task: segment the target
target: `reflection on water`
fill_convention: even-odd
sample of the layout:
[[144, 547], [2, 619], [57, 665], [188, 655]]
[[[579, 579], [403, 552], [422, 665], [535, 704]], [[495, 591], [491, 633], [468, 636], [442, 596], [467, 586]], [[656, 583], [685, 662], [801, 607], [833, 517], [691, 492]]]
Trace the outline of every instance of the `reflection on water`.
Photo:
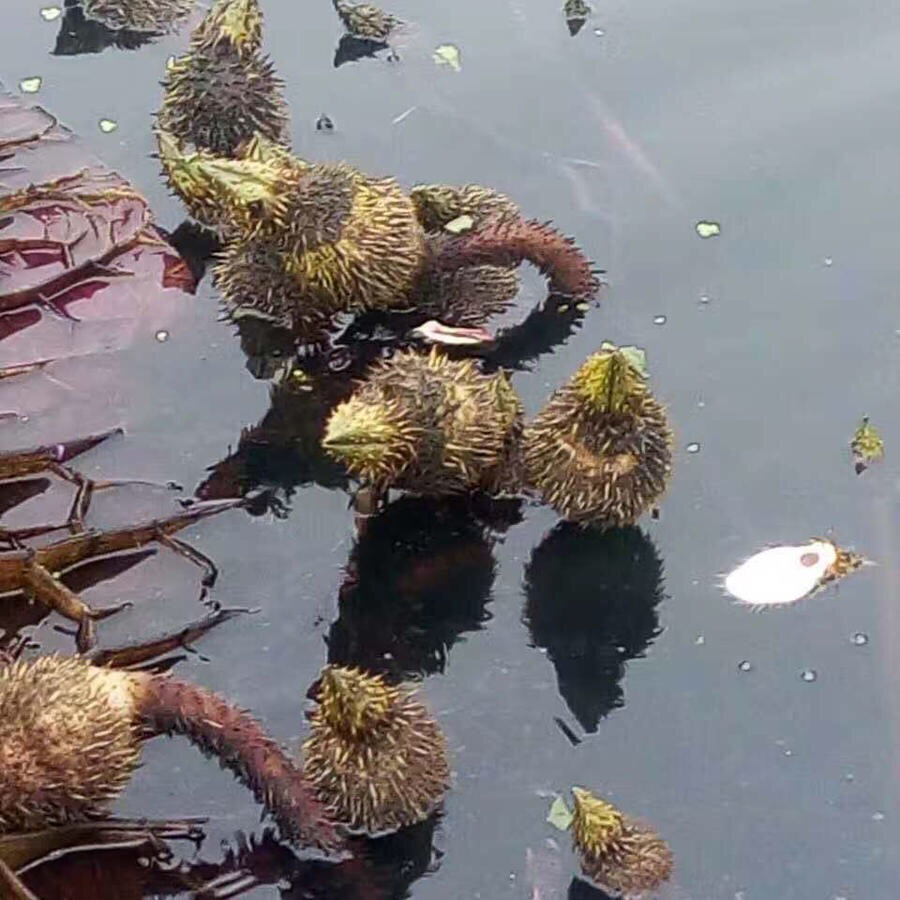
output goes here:
[[[403, 497], [370, 520], [352, 550], [339, 595], [339, 615], [328, 634], [329, 663], [359, 666], [371, 672], [384, 673], [398, 679], [444, 672], [450, 647], [466, 632], [480, 629], [491, 617], [485, 606], [490, 602], [495, 572], [491, 533], [467, 497], [441, 501], [428, 498]], [[516, 515], [519, 504], [497, 504], [496, 515]]]
[[233, 844], [223, 844], [219, 860], [178, 856], [168, 842], [134, 842], [134, 846], [84, 849], [51, 859], [28, 870], [21, 879], [42, 900], [100, 897], [132, 898], [188, 896], [225, 898], [240, 896], [260, 885], [275, 885], [284, 900], [403, 900], [412, 882], [438, 868], [441, 854], [432, 846], [438, 817], [434, 816], [428, 821], [380, 839], [360, 842], [353, 858], [338, 864], [301, 859], [268, 828], [260, 836], [238, 833]]
[[59, 56], [98, 53], [110, 47], [134, 51], [158, 37], [158, 32], [139, 31], [127, 28], [112, 28], [97, 20], [86, 17], [80, 4], [75, 0], [66, 0], [66, 5], [53, 51], [53, 55]]
[[660, 632], [656, 608], [663, 596], [663, 564], [651, 540], [640, 528], [630, 527], [602, 533], [564, 522], [555, 527], [533, 552], [525, 571], [526, 606], [524, 616], [534, 646], [545, 649], [556, 670], [560, 694], [586, 732], [595, 732], [601, 719], [625, 703], [621, 684], [627, 661], [643, 654]]
[[607, 893], [601, 889], [578, 877], [574, 877], [569, 886], [567, 894], [567, 900], [615, 900], [614, 896]]

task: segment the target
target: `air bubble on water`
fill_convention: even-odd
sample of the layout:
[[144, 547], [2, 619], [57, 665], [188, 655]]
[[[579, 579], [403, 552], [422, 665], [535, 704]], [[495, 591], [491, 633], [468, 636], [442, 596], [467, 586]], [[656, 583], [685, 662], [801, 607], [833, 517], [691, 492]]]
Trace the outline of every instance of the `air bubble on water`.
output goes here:
[[595, 36], [601, 37], [605, 35], [605, 31], [603, 29], [599, 28], [594, 28], [593, 32]]
[[752, 671], [753, 667], [751, 663], [747, 660], [742, 660], [738, 665], [739, 671], [746, 673]]
[[883, 821], [885, 818], [885, 814], [880, 811], [876, 811], [871, 817], [873, 821]]
[[700, 305], [708, 305], [711, 300], [710, 296], [706, 294], [701, 294], [699, 298]]
[[687, 444], [685, 448], [686, 452], [692, 454], [699, 452], [700, 448], [700, 444], [697, 442], [692, 442]]
[[666, 315], [659, 315], [653, 318], [653, 323], [657, 325], [662, 325], [666, 323], [667, 319]]
[[811, 669], [806, 669], [801, 673], [801, 677], [803, 681], [810, 683], [816, 681], [817, 677], [816, 671]]
[[705, 644], [705, 637], [702, 635], [698, 635], [694, 642], [696, 646], [701, 646]]
[[832, 266], [833, 262], [833, 258], [829, 256], [830, 257], [825, 257], [823, 261], [825, 266], [828, 267]]
[[168, 340], [169, 336], [169, 331], [162, 329], [157, 331], [155, 335], [155, 339], [159, 342], [164, 342]]
[[863, 646], [867, 644], [869, 639], [867, 634], [862, 632], [857, 632], [853, 634], [851, 639], [854, 645]]

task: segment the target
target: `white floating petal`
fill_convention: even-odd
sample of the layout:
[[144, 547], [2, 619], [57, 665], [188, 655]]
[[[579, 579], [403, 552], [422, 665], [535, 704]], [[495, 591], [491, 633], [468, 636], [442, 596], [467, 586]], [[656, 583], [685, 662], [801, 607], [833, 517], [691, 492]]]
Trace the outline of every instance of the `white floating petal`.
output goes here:
[[731, 572], [725, 579], [725, 590], [742, 602], [759, 608], [792, 603], [812, 593], [837, 559], [837, 548], [828, 541], [815, 540], [801, 545], [788, 545], [769, 548], [751, 557]]

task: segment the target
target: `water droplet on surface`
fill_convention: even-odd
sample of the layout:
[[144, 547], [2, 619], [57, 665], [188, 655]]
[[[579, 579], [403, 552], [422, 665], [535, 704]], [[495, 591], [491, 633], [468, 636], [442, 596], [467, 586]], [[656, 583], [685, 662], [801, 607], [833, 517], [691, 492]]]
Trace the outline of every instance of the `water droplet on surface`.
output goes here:
[[833, 262], [833, 258], [831, 257], [825, 257], [823, 261], [825, 266], [828, 267], [832, 266]]
[[595, 36], [601, 37], [605, 35], [605, 31], [603, 29], [599, 28], [594, 28], [593, 32]]
[[22, 93], [27, 93], [29, 94], [38, 92], [40, 90], [42, 83], [42, 77], [37, 76], [22, 79], [19, 83], [19, 88]]
[[739, 671], [744, 672], [748, 672], [752, 671], [753, 667], [751, 663], [747, 660], [742, 660], [738, 665]]
[[694, 642], [696, 646], [701, 646], [705, 644], [705, 637], [702, 635], [698, 635]]
[[155, 335], [155, 339], [159, 342], [164, 342], [168, 340], [169, 336], [169, 331], [162, 329], [157, 331]]
[[863, 646], [867, 644], [869, 639], [867, 634], [862, 632], [857, 632], [853, 634], [851, 639], [854, 645]]
[[30, 418], [27, 414], [23, 414], [19, 416], [19, 421], [23, 423], [27, 423], [30, 419]]
[[704, 305], [708, 305], [711, 301], [710, 296], [706, 294], [702, 294], [699, 298], [700, 304]]
[[657, 325], [662, 325], [666, 323], [667, 319], [666, 315], [659, 315], [653, 318], [653, 323]]
[[804, 682], [808, 682], [810, 683], [816, 681], [817, 675], [816, 671], [811, 669], [806, 669], [801, 673], [801, 677]]
[[872, 816], [872, 821], [883, 821], [885, 818], [885, 814], [880, 811], [876, 811]]
[[700, 448], [700, 444], [697, 442], [692, 442], [687, 444], [685, 448], [686, 452], [692, 454], [699, 452]]
[[47, 22], [51, 22], [59, 18], [62, 13], [61, 8], [56, 6], [50, 6], [41, 8], [40, 13], [41, 17]]
[[853, 782], [855, 779], [854, 773], [853, 775], [852, 771], [851, 773], [846, 773], [844, 777], [845, 781], [849, 782]]

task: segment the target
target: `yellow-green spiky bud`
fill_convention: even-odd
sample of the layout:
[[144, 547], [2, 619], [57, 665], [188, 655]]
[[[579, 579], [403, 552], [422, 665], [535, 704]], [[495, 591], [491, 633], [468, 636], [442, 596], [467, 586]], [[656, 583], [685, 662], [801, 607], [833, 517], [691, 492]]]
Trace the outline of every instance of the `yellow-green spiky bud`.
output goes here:
[[645, 388], [644, 376], [637, 363], [635, 353], [636, 348], [616, 348], [606, 343], [601, 350], [587, 359], [573, 378], [573, 384], [577, 392], [599, 412], [622, 412], [629, 408], [634, 398], [643, 396]]
[[398, 404], [387, 401], [380, 403], [371, 403], [359, 397], [352, 397], [334, 409], [328, 421], [322, 443], [328, 453], [346, 465], [351, 472], [377, 478], [381, 475], [395, 474], [414, 458], [417, 431], [407, 425]]
[[323, 717], [331, 728], [353, 740], [363, 740], [366, 734], [375, 728], [385, 719], [398, 696], [398, 689], [390, 687], [380, 678], [365, 674], [360, 669], [330, 666], [322, 672], [320, 690], [317, 700]]
[[572, 823], [572, 834], [575, 845], [582, 853], [595, 857], [604, 857], [621, 837], [624, 829], [624, 819], [622, 814], [612, 805], [583, 788], [573, 787], [574, 805], [574, 813]]
[[193, 32], [191, 40], [193, 47], [210, 48], [221, 41], [228, 41], [241, 52], [256, 52], [260, 50], [262, 41], [262, 14], [257, 0], [216, 0], [205, 17]]

